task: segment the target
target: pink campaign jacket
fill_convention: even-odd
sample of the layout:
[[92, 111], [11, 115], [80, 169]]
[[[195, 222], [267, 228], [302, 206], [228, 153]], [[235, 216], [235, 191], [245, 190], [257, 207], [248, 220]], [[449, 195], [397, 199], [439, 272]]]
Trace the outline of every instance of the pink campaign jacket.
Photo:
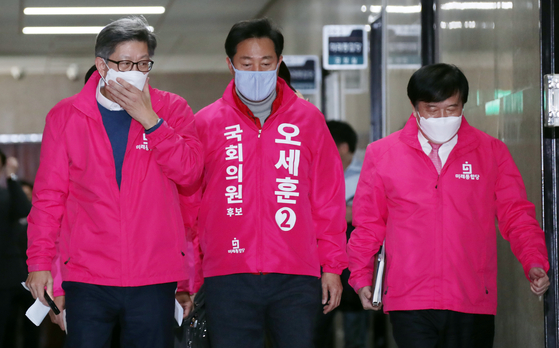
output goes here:
[[151, 101], [154, 110], [165, 122], [148, 136], [139, 122], [132, 120], [122, 172], [120, 191], [116, 181], [114, 160], [110, 142], [104, 127], [96, 99], [96, 89], [100, 76], [96, 71], [81, 92], [58, 103], [47, 115], [41, 151], [41, 161], [34, 188], [33, 207], [29, 216], [28, 234], [29, 238], [28, 261], [29, 271], [51, 270], [51, 265], [57, 252], [56, 243], [58, 239], [62, 280], [112, 286], [138, 286], [184, 280], [187, 276], [185, 257], [187, 246], [177, 187], [186, 190], [200, 178], [202, 168], [201, 147], [195, 135], [192, 112], [185, 100], [174, 94], [150, 88]]
[[535, 218], [535, 206], [528, 201], [521, 176], [505, 144], [498, 140], [472, 127], [463, 119], [458, 135], [458, 142], [451, 152], [439, 176], [432, 162], [421, 148], [418, 138], [418, 128], [413, 114], [403, 129], [368, 146], [353, 206], [353, 221], [356, 227], [351, 236], [348, 246], [351, 276], [350, 283], [356, 291], [372, 284], [373, 269], [370, 261], [386, 238], [386, 267], [383, 301], [385, 311], [406, 310], [437, 309], [479, 314], [496, 314], [497, 302], [497, 236], [495, 224], [497, 218], [502, 236], [509, 241], [514, 254], [521, 263], [527, 276], [530, 269], [536, 266], [549, 270], [544, 234]]
[[203, 276], [207, 277], [242, 273], [279, 273], [320, 277], [320, 266], [327, 272], [339, 274], [347, 267], [343, 170], [337, 149], [326, 125], [324, 117], [311, 103], [297, 97], [282, 79], [278, 79], [278, 98], [282, 98], [280, 107], [268, 117], [261, 129], [246, 115], [239, 110], [234, 99], [234, 81], [229, 84], [222, 98], [197, 113], [195, 119], [198, 134], [203, 147], [205, 162], [198, 230], [203, 259]]

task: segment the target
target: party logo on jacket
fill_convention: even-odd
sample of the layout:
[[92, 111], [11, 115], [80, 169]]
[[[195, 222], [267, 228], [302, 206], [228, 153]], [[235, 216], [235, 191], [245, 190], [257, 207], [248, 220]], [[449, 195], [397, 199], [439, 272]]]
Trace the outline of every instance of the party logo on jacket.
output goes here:
[[455, 174], [455, 178], [463, 180], [480, 180], [480, 175], [478, 174], [474, 174], [473, 171], [473, 166], [467, 162], [466, 161], [463, 165], [462, 163], [462, 168], [463, 172], [460, 174]]
[[232, 241], [232, 249], [228, 250], [228, 253], [233, 254], [238, 254], [243, 253], [245, 252], [245, 248], [240, 248], [239, 239], [238, 241], [235, 237]]
[[143, 135], [143, 140], [142, 144], [136, 146], [136, 149], [143, 149], [149, 152], [148, 141], [146, 137], [145, 132]]

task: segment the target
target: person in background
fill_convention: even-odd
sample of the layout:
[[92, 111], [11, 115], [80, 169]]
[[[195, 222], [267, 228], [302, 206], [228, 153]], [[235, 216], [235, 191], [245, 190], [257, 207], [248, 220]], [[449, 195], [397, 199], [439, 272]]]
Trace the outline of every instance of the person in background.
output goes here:
[[238, 22], [231, 29], [225, 42], [226, 60], [233, 79], [220, 99], [198, 112], [195, 117], [196, 129], [206, 155], [197, 232], [200, 243], [205, 291], [205, 302], [211, 346], [215, 348], [262, 347], [267, 330], [275, 347], [307, 348], [312, 346], [316, 314], [322, 304], [324, 312], [329, 312], [339, 305], [342, 288], [339, 275], [347, 265], [343, 173], [339, 157], [323, 116], [312, 104], [298, 97], [278, 75], [278, 69], [282, 61], [283, 35], [266, 18]]
[[[101, 30], [96, 39], [95, 51], [97, 71], [92, 74], [80, 93], [58, 103], [47, 115], [42, 145], [40, 166], [36, 177], [32, 208], [28, 221], [28, 285], [34, 298], [38, 298], [45, 304], [44, 291], [53, 296], [60, 309], [66, 308], [67, 347], [102, 347], [110, 341], [112, 330], [118, 321], [121, 325], [121, 346], [126, 347], [168, 347], [172, 345], [175, 298], [182, 304], [187, 314], [192, 303], [185, 287], [180, 284], [188, 277], [185, 265], [186, 238], [178, 195], [198, 183], [202, 168], [202, 153], [192, 124], [193, 114], [185, 100], [174, 94], [151, 88], [147, 80], [157, 42], [143, 17], [127, 17], [114, 21]], [[62, 289], [53, 284], [53, 278], [63, 280]], [[56, 316], [57, 323], [64, 328], [61, 314]]]
[[282, 60], [279, 67], [278, 72], [278, 77], [282, 78], [291, 90], [300, 98], [305, 99], [308, 101], [308, 99], [304, 98], [303, 94], [294, 88], [291, 83], [291, 75], [289, 69], [284, 61]]
[[[355, 157], [358, 139], [355, 130], [346, 122], [331, 120], [326, 123], [336, 145], [343, 165], [345, 182], [346, 216], [347, 228], [346, 233], [348, 241], [353, 230], [352, 221], [352, 204], [361, 170], [362, 162]], [[349, 272], [347, 268], [342, 272], [341, 279], [344, 290], [342, 296], [340, 305], [335, 312], [340, 311], [343, 317], [344, 347], [351, 348], [363, 348], [367, 346], [367, 339], [369, 324], [371, 320], [369, 312], [363, 310], [359, 297], [348, 284]], [[334, 311], [327, 314], [319, 313], [319, 324], [315, 341], [315, 348], [334, 347], [334, 332], [333, 327]], [[375, 347], [383, 346], [385, 328], [383, 314], [375, 318], [374, 335]]]
[[349, 266], [351, 273], [349, 282], [358, 293], [365, 309], [380, 309], [371, 303], [374, 268], [371, 260], [386, 240], [386, 266], [382, 304], [392, 323], [394, 339], [400, 348], [447, 347], [492, 348], [497, 307], [497, 239], [495, 220], [503, 237], [510, 242], [512, 251], [521, 263], [532, 292], [537, 295], [544, 294], [550, 284], [547, 273], [549, 266], [544, 234], [535, 217], [535, 206], [528, 201], [522, 178], [506, 145], [501, 141], [469, 125], [463, 112], [468, 96], [468, 81], [460, 69], [450, 64], [435, 64], [420, 68], [410, 78], [407, 90], [413, 112], [404, 128], [368, 146], [354, 202], [353, 219], [355, 227], [348, 244]]
[[[15, 157], [7, 157], [0, 149], [0, 180], [4, 182], [0, 187], [0, 275], [3, 279], [0, 283], [0, 347], [9, 347], [10, 338], [6, 329], [13, 328], [12, 323], [17, 319], [14, 315], [16, 308], [17, 298], [25, 291], [21, 285], [27, 275], [25, 261], [21, 256], [24, 251], [20, 249], [21, 239], [18, 233], [22, 231], [17, 228], [18, 220], [27, 216], [31, 208], [31, 203], [26, 196], [17, 174], [19, 163]], [[9, 331], [13, 334], [13, 329]]]
[[[25, 316], [26, 311], [34, 302], [28, 291], [23, 288], [20, 283], [27, 277], [25, 263], [27, 259], [26, 253], [27, 247], [27, 216], [21, 218], [13, 224], [13, 228], [16, 240], [20, 260], [20, 264], [23, 263], [22, 272], [17, 288], [17, 295], [13, 298], [12, 307], [12, 311], [9, 315], [10, 320], [7, 325], [4, 343], [4, 347], [17, 347], [20, 340], [22, 348], [38, 348], [40, 343], [41, 336], [44, 325], [37, 327]], [[20, 184], [23, 191], [29, 202], [29, 210], [31, 206], [33, 183], [23, 179], [19, 179]]]

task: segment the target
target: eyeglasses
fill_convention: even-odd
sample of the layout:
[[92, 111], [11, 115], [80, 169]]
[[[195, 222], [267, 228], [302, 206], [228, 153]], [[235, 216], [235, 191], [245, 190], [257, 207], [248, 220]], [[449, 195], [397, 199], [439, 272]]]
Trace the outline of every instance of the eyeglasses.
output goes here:
[[107, 58], [107, 61], [113, 62], [113, 63], [117, 64], [118, 70], [122, 72], [129, 71], [133, 69], [134, 65], [136, 65], [139, 71], [142, 72], [148, 72], [152, 69], [154, 62], [151, 60], [143, 60], [136, 62], [131, 61], [129, 60], [115, 61]]

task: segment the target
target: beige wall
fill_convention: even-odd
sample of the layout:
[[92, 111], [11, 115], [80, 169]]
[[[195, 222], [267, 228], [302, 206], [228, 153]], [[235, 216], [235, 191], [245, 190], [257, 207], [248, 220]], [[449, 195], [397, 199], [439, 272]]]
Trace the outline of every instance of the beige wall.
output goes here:
[[[444, 22], [462, 22], [463, 29], [440, 29], [441, 61], [455, 64], [464, 70], [470, 84], [470, 98], [465, 109], [465, 116], [472, 125], [504, 141], [508, 146], [524, 178], [529, 199], [536, 205], [540, 218], [541, 198], [540, 122], [539, 34], [538, 29], [539, 14], [537, 1], [514, 0], [511, 10], [467, 11], [440, 11], [440, 20]], [[529, 285], [518, 262], [512, 254], [508, 242], [499, 237], [498, 252], [499, 274], [498, 279], [499, 297], [496, 330], [495, 347], [544, 347], [543, 304], [529, 291]], [[476, 24], [476, 29], [464, 28], [465, 21], [471, 26], [473, 20]]]
[[[79, 92], [83, 86], [83, 78], [72, 82], [64, 75], [29, 75], [20, 80], [15, 80], [9, 75], [0, 75], [0, 100], [1, 105], [0, 112], [0, 134], [42, 133], [46, 115], [53, 106], [62, 99], [73, 95]], [[218, 99], [231, 79], [229, 73], [222, 72], [214, 73], [162, 73], [152, 72], [150, 82], [153, 87], [173, 92], [185, 98], [195, 112]]]

